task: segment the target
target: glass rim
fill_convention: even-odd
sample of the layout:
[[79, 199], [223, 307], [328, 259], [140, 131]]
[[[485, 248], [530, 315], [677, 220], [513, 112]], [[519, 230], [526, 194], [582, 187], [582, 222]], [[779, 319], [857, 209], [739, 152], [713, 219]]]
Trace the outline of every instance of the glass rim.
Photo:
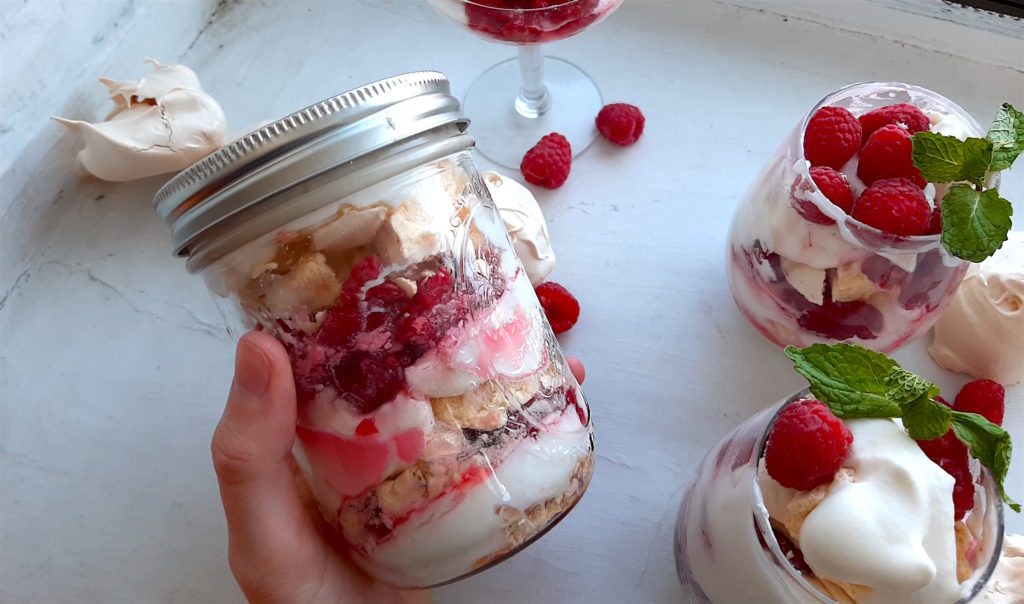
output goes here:
[[483, 4], [478, 0], [454, 0], [459, 4], [475, 6], [484, 9], [508, 13], [532, 13], [544, 11], [548, 11], [562, 8], [583, 2], [583, 0], [564, 0], [557, 4], [544, 7], [532, 8], [519, 8], [499, 7]]
[[[837, 604], [835, 600], [811, 584], [802, 573], [793, 566], [783, 553], [775, 537], [757, 476], [756, 471], [753, 480], [753, 515], [755, 527], [773, 562], [785, 570], [789, 577], [823, 604]], [[992, 507], [996, 514], [997, 528], [992, 554], [987, 563], [974, 569], [968, 581], [974, 578], [974, 584], [969, 595], [962, 594], [955, 604], [965, 604], [970, 602], [990, 580], [1000, 558], [1005, 529], [1005, 510], [988, 469], [981, 467], [982, 486], [986, 487], [987, 498], [993, 502]], [[808, 386], [781, 400], [755, 444], [758, 462], [763, 458], [768, 436], [782, 411], [797, 400], [814, 399]], [[981, 574], [977, 576], [978, 570], [982, 570]]]
[[[825, 197], [811, 177], [803, 151], [803, 142], [806, 129], [811, 117], [831, 99], [861, 87], [872, 86], [882, 89], [890, 89], [894, 91], [911, 92], [936, 98], [958, 113], [977, 132], [984, 133], [984, 130], [974, 117], [958, 104], [942, 94], [920, 86], [897, 81], [876, 81], [866, 80], [847, 84], [822, 96], [805, 115], [797, 127], [799, 135], [798, 153], [800, 161], [798, 166], [794, 167], [799, 177], [810, 183], [811, 187], [809, 199], [827, 216], [838, 223], [837, 217], [854, 226], [875, 241], [886, 241], [882, 246], [866, 242], [861, 237], [853, 236], [859, 245], [873, 247], [885, 252], [907, 253], [922, 252], [932, 249], [941, 249], [945, 254], [949, 255], [941, 243], [941, 234], [900, 236], [888, 233], [870, 225], [863, 223], [842, 211]], [[835, 213], [829, 208], [837, 208]]]

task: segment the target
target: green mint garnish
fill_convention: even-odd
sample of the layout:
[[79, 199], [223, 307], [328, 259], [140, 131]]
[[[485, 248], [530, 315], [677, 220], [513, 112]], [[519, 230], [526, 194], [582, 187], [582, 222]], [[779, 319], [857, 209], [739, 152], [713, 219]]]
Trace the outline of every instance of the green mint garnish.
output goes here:
[[855, 345], [841, 343], [832, 345], [815, 344], [805, 348], [787, 347], [784, 354], [794, 362], [796, 370], [808, 380], [812, 394], [827, 405], [836, 416], [843, 419], [870, 418], [900, 418], [910, 437], [916, 440], [929, 440], [941, 437], [952, 428], [956, 437], [967, 446], [969, 451], [992, 475], [1003, 501], [1017, 513], [1021, 507], [1005, 493], [1003, 485], [1009, 466], [1012, 448], [1009, 433], [980, 415], [955, 411], [935, 399], [941, 393], [937, 386], [906, 370], [884, 355]]
[[1004, 103], [997, 114], [993, 124], [988, 133], [986, 138], [993, 143], [993, 158], [989, 168], [993, 171], [999, 171], [1008, 169], [1016, 158], [1024, 149], [1024, 114], [1016, 110], [1008, 103]]
[[888, 398], [889, 388], [885, 381], [896, 363], [882, 354], [859, 347], [840, 349], [819, 345], [803, 349], [787, 347], [784, 352], [795, 363], [797, 371], [809, 381], [811, 391], [818, 399], [827, 402], [834, 415], [843, 419], [863, 417], [891, 418], [900, 416], [899, 404]]
[[992, 255], [1006, 240], [1011, 224], [1012, 206], [1000, 196], [995, 188], [985, 189], [984, 184], [991, 173], [1008, 169], [1024, 149], [1024, 115], [1005, 102], [1000, 109], [993, 124], [985, 138], [968, 138], [962, 141], [953, 137], [925, 131], [914, 134], [912, 156], [914, 164], [928, 181], [934, 183], [959, 183], [950, 186], [941, 202], [942, 224], [942, 243], [952, 255], [974, 262], [979, 262]]
[[970, 454], [974, 457], [992, 473], [1001, 497], [1015, 512], [1020, 512], [1020, 507], [1005, 493], [1003, 483], [1009, 467], [1012, 449], [1011, 438], [1007, 432], [978, 414], [952, 411], [952, 427], [957, 438], [967, 446]]
[[950, 186], [941, 204], [941, 211], [943, 223], [942, 242], [946, 249], [956, 256], [974, 262], [979, 262], [990, 256], [1006, 241], [1011, 224], [1012, 207], [1009, 201], [999, 196], [998, 189], [989, 189], [980, 192], [969, 185], [959, 183]]

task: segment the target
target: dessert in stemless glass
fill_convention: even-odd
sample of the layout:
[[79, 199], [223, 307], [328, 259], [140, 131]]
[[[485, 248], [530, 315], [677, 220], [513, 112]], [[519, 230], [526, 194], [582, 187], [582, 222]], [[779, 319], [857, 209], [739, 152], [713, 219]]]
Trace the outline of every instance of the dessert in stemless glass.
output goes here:
[[973, 467], [974, 505], [955, 521], [954, 478], [932, 461], [895, 421], [887, 419], [843, 420], [853, 439], [842, 468], [824, 484], [806, 491], [781, 486], [766, 470], [765, 451], [780, 414], [790, 406], [813, 404], [806, 389], [751, 417], [725, 437], [705, 457], [679, 511], [675, 539], [676, 570], [692, 604], [730, 604], [743, 601], [761, 604], [825, 603], [924, 604], [958, 604], [968, 602], [983, 589], [998, 561], [1004, 527], [1002, 502], [989, 473], [982, 468]]
[[156, 206], [171, 224], [177, 250], [189, 256], [189, 270], [201, 273], [236, 338], [252, 328], [274, 334], [289, 352], [297, 393], [295, 456], [328, 524], [355, 562], [375, 578], [402, 588], [423, 588], [454, 581], [504, 560], [543, 535], [573, 508], [587, 488], [593, 471], [593, 439], [588, 405], [563, 356], [486, 187], [471, 158], [467, 124], [441, 73], [420, 72], [377, 82], [311, 106], [239, 139], [176, 177], [157, 195]]
[[620, 5], [623, 0], [428, 0], [436, 10], [455, 23], [488, 40], [518, 46], [518, 57], [501, 62], [487, 70], [471, 84], [464, 101], [466, 114], [472, 116], [478, 150], [490, 159], [507, 167], [518, 168], [525, 152], [548, 133], [557, 132], [568, 138], [574, 157], [589, 146], [597, 136], [594, 120], [603, 104], [599, 89], [589, 75], [567, 60], [543, 56], [541, 44], [564, 39], [577, 34], [606, 17]]
[[[919, 87], [900, 83], [873, 82], [850, 85], [826, 96], [807, 115], [766, 164], [735, 211], [730, 230], [726, 270], [737, 307], [763, 336], [778, 346], [847, 341], [883, 352], [893, 351], [927, 330], [947, 305], [970, 264], [949, 254], [941, 242], [941, 223], [938, 205], [948, 185], [927, 183], [912, 164], [910, 133], [927, 130], [960, 138], [985, 136], [985, 131], [959, 106], [942, 96]], [[840, 142], [834, 145], [827, 137], [833, 133]], [[989, 185], [999, 184], [994, 176]]]

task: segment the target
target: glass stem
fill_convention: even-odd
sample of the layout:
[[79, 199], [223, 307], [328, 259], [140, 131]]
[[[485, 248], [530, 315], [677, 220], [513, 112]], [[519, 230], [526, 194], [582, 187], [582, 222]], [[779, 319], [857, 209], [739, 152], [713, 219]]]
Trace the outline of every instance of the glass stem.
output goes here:
[[515, 107], [517, 112], [524, 117], [534, 119], [544, 115], [551, 106], [551, 97], [544, 85], [543, 74], [543, 55], [540, 45], [525, 45], [519, 46], [518, 53], [519, 65], [523, 84], [515, 101]]

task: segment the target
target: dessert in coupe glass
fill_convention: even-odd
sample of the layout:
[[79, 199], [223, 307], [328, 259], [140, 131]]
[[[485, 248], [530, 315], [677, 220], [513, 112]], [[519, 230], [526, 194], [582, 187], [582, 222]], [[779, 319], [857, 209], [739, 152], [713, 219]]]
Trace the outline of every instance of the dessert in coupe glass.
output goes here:
[[[813, 385], [748, 419], [719, 442], [704, 459], [680, 509], [674, 540], [678, 575], [692, 604], [729, 604], [748, 601], [763, 604], [958, 604], [969, 602], [984, 589], [998, 560], [1003, 536], [1003, 500], [1019, 509], [1002, 491], [1010, 452], [993, 453], [992, 447], [1009, 446], [1009, 435], [985, 417], [1002, 420], [1002, 398], [982, 400], [962, 393], [950, 409], [938, 395], [938, 389], [879, 354], [852, 345], [815, 345], [806, 349], [786, 349]], [[869, 383], [862, 378], [871, 373], [891, 379]]]
[[553, 527], [582, 497], [593, 471], [593, 444], [588, 405], [568, 366], [470, 153], [472, 139], [464, 133], [467, 124], [441, 73], [419, 72], [374, 83], [303, 109], [242, 138], [178, 175], [157, 194], [156, 206], [171, 224], [177, 250], [189, 256], [188, 269], [202, 274], [235, 336], [254, 328], [275, 335], [288, 350], [297, 389], [296, 458], [330, 528], [354, 561], [373, 577], [402, 588], [424, 588], [456, 580], [510, 557]]
[[999, 158], [1000, 150], [1021, 145], [1021, 141], [1001, 142], [1000, 119], [1017, 119], [1019, 112], [1005, 104], [988, 133], [958, 105], [934, 92], [908, 84], [878, 82], [849, 85], [823, 98], [807, 115], [766, 164], [735, 211], [729, 235], [727, 270], [732, 294], [739, 309], [762, 335], [777, 345], [805, 346], [814, 342], [848, 341], [888, 353], [928, 330], [948, 303], [972, 261], [979, 261], [1000, 246], [1010, 225], [1010, 204], [998, 196], [999, 171], [1010, 165]]
[[471, 84], [464, 99], [465, 112], [472, 120], [478, 150], [490, 159], [507, 167], [518, 168], [524, 154], [546, 134], [557, 132], [568, 138], [574, 157], [589, 146], [597, 136], [593, 120], [603, 105], [600, 91], [589, 75], [568, 61], [544, 56], [541, 44], [571, 37], [607, 16], [621, 4], [622, 0], [428, 0], [439, 13], [487, 40], [518, 46], [518, 57], [501, 62], [487, 70]]

